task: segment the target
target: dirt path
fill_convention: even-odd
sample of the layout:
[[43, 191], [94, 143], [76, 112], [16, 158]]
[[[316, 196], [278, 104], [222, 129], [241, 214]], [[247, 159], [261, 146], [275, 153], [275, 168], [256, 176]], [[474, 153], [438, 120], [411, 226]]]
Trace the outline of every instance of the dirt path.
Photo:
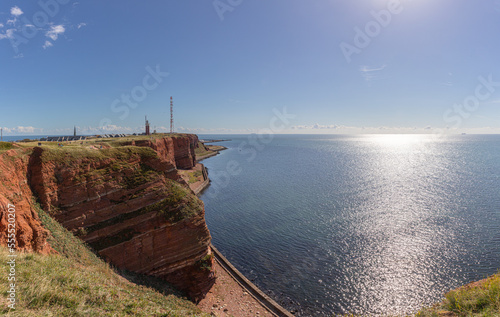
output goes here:
[[216, 269], [217, 279], [215, 284], [204, 300], [202, 300], [197, 306], [204, 312], [210, 313], [214, 316], [232, 316], [237, 317], [262, 316], [271, 317], [274, 315], [269, 312], [255, 299], [242, 288], [217, 262], [216, 265]]

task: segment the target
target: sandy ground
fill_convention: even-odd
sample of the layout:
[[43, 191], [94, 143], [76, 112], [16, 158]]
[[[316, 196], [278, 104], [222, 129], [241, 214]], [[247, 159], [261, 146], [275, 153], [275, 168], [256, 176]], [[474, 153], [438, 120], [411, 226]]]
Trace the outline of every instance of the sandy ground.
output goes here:
[[274, 315], [269, 312], [255, 299], [244, 290], [217, 262], [216, 264], [216, 270], [217, 278], [215, 284], [205, 298], [197, 305], [201, 310], [214, 316], [232, 316], [236, 317], [259, 316], [267, 316], [271, 317]]

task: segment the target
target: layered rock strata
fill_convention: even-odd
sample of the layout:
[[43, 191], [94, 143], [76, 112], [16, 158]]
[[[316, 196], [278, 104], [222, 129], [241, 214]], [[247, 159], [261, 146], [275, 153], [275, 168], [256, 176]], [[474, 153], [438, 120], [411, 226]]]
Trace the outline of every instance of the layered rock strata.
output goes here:
[[[90, 245], [97, 253], [119, 268], [163, 278], [185, 292], [194, 300], [200, 300], [214, 283], [213, 258], [210, 247], [211, 237], [205, 222], [203, 202], [192, 193], [177, 172], [178, 168], [187, 169], [192, 168], [196, 161], [194, 150], [199, 140], [193, 135], [123, 142], [119, 146], [99, 148], [60, 148], [38, 147], [34, 148], [23, 170], [15, 176], [26, 182], [26, 197], [30, 196], [30, 188], [44, 209], [65, 227]], [[32, 249], [41, 249], [36, 242]]]

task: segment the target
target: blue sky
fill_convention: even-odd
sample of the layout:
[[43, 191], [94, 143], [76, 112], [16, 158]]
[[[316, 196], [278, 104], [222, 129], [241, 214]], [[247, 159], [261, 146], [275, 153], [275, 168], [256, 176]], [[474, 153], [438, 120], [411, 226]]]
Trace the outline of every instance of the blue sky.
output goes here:
[[500, 37], [500, 0], [389, 0], [280, 0], [258, 1], [254, 0], [102, 1], [91, 0], [78, 2], [65, 0], [19, 1], [3, 0], [0, 5], [0, 123], [5, 135], [48, 135], [72, 133], [74, 124], [82, 134], [109, 132], [138, 132], [143, 130], [145, 114], [158, 131], [167, 131], [169, 126], [169, 98], [174, 98], [176, 132], [213, 133], [243, 133], [268, 131], [277, 112], [287, 112], [289, 120], [279, 123], [278, 133], [433, 133], [445, 131], [452, 133], [500, 133]]

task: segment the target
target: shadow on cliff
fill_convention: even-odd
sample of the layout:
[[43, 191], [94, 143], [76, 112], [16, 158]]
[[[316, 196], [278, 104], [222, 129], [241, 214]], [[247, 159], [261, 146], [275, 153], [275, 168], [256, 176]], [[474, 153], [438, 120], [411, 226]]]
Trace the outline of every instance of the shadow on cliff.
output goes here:
[[178, 289], [174, 286], [166, 281], [158, 277], [136, 273], [131, 271], [125, 270], [121, 270], [115, 267], [114, 269], [118, 274], [132, 283], [142, 286], [152, 288], [166, 296], [171, 295], [181, 298], [187, 299], [197, 304], [206, 297], [211, 288], [215, 283], [215, 278], [211, 281], [210, 288], [206, 289], [204, 293], [198, 293], [196, 297], [191, 297], [186, 293]]
[[177, 297], [188, 298], [186, 293], [182, 292], [177, 289], [172, 285], [165, 281], [160, 278], [152, 276], [145, 275], [126, 270], [121, 270], [118, 268], [114, 268], [117, 273], [124, 278], [133, 283], [138, 285], [147, 287], [152, 288], [161, 293], [165, 295], [173, 295]]

